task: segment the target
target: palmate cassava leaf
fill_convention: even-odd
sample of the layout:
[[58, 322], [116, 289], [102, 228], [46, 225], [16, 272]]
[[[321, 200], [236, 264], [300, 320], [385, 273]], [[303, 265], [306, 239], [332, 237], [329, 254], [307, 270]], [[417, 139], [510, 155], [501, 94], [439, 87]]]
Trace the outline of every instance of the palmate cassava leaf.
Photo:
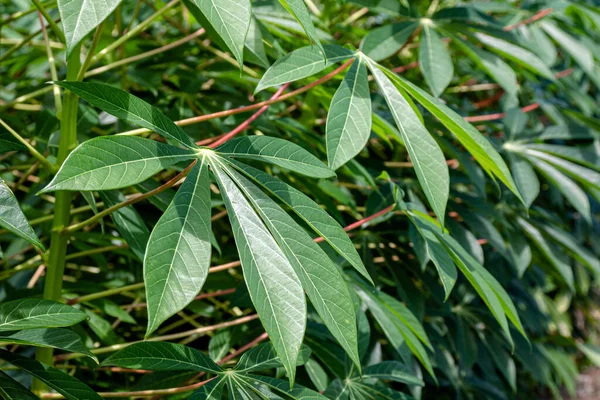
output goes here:
[[421, 44], [419, 47], [419, 64], [424, 77], [433, 94], [438, 97], [442, 94], [452, 79], [454, 74], [454, 67], [449, 53], [445, 45], [436, 31], [428, 24], [424, 24], [421, 37]]
[[267, 332], [292, 382], [295, 376], [295, 367], [306, 325], [306, 302], [299, 278], [274, 239], [242, 191], [225, 171], [226, 166], [216, 157], [210, 156], [209, 161], [227, 208], [250, 297]]
[[424, 386], [423, 380], [416, 377], [411, 367], [408, 366], [400, 362], [394, 361], [386, 361], [372, 365], [365, 369], [360, 379], [369, 379], [371, 378], [383, 380], [387, 380], [419, 386]]
[[372, 280], [363, 263], [354, 245], [346, 233], [335, 219], [330, 216], [327, 212], [311, 199], [297, 189], [274, 177], [250, 166], [234, 161], [233, 165], [256, 183], [263, 187], [288, 206], [316, 233], [320, 236], [343, 257], [364, 277], [372, 283]]
[[0, 303], [0, 332], [28, 329], [64, 327], [74, 325], [86, 319], [86, 314], [79, 310], [70, 306], [55, 301], [42, 299], [21, 299]]
[[243, 64], [243, 51], [247, 33], [250, 24], [251, 14], [251, 4], [250, 0], [192, 0], [199, 9], [208, 24], [210, 24], [212, 31], [219, 35], [220, 39], [225, 43], [227, 47], [233, 54], [240, 65]]
[[378, 66], [392, 81], [407, 92], [435, 116], [447, 129], [451, 131], [454, 135], [491, 177], [497, 177], [501, 181], [521, 200], [521, 196], [517, 189], [507, 166], [502, 158], [487, 139], [463, 118], [451, 109], [437, 100], [415, 85], [393, 73], [393, 72], [385, 68]]
[[39, 397], [36, 396], [28, 390], [18, 382], [13, 379], [4, 372], [0, 371], [0, 396], [5, 400], [39, 400]]
[[367, 143], [371, 130], [371, 102], [366, 65], [360, 57], [353, 62], [340, 86], [333, 97], [327, 118], [326, 127], [326, 135], [328, 164], [335, 171], [359, 153]]
[[404, 144], [411, 158], [416, 174], [428, 200], [437, 216], [443, 224], [445, 216], [445, 211], [449, 193], [449, 174], [444, 155], [439, 146], [423, 125], [408, 102], [400, 91], [384, 73], [373, 62], [369, 66], [394, 118]]
[[10, 343], [31, 346], [60, 349], [69, 352], [85, 354], [87, 356], [95, 360], [97, 359], [82, 342], [81, 337], [69, 329], [59, 328], [38, 328], [34, 329], [30, 329], [13, 332], [0, 332], [0, 343], [6, 344]]
[[225, 387], [227, 379], [224, 377], [218, 377], [213, 379], [209, 382], [201, 387], [192, 394], [189, 398], [189, 400], [221, 400], [223, 395], [223, 391]]
[[325, 51], [320, 41], [316, 30], [311, 18], [311, 15], [308, 10], [304, 1], [305, 0], [279, 0], [279, 2], [302, 26], [305, 32], [312, 42], [317, 45], [325, 55]]
[[147, 336], [157, 329], [160, 324], [189, 304], [200, 291], [207, 277], [211, 256], [211, 215], [210, 178], [206, 161], [203, 157], [192, 169], [171, 203], [154, 228], [149, 238], [144, 260], [144, 278], [148, 308], [148, 323]]
[[218, 147], [216, 151], [223, 155], [237, 159], [248, 159], [261, 161], [273, 164], [301, 174], [317, 178], [329, 178], [335, 176], [335, 173], [309, 152], [303, 148], [289, 141], [283, 139], [265, 136], [248, 136], [233, 139]]
[[90, 400], [98, 400], [103, 399], [97, 393], [84, 383], [53, 367], [41, 363], [35, 360], [4, 350], [0, 349], [0, 358], [25, 371], [46, 384], [69, 400], [79, 400], [83, 399]]
[[203, 371], [218, 374], [222, 372], [222, 368], [206, 355], [199, 351], [189, 347], [178, 344], [165, 342], [141, 342], [132, 344], [112, 355], [102, 362], [101, 366], [115, 366], [133, 369], [143, 369], [153, 371]]
[[26, 217], [23, 213], [15, 196], [12, 191], [2, 179], [0, 179], [0, 226], [5, 228], [10, 232], [26, 240], [42, 250], [45, 250], [45, 248], [30, 225]]
[[52, 181], [41, 192], [46, 192], [60, 190], [76, 190], [85, 191], [108, 190], [122, 188], [144, 181], [163, 169], [179, 162], [196, 158], [198, 154], [192, 150], [179, 148], [144, 138], [121, 136], [113, 136], [111, 137], [98, 137], [84, 142], [71, 152]]
[[326, 254], [294, 220], [280, 207], [247, 179], [230, 167], [223, 167], [229, 176], [245, 194], [278, 244], [299, 278], [311, 302], [330, 331], [360, 370], [360, 362], [357, 345], [356, 316], [352, 300], [345, 281], [337, 268]]
[[87, 82], [62, 81], [53, 83], [69, 90], [89, 103], [114, 116], [136, 125], [150, 130], [157, 133], [166, 138], [174, 140], [186, 147], [191, 148], [198, 148], [185, 132], [155, 107], [141, 99], [123, 90], [107, 84]]
[[101, 2], [96, 2], [92, 0], [58, 0], [58, 6], [64, 31], [66, 42], [67, 56], [69, 56], [76, 46], [93, 30], [99, 25], [115, 10], [122, 0], [105, 0]]
[[355, 53], [350, 50], [344, 48], [336, 45], [324, 45], [325, 58], [319, 47], [315, 46], [304, 47], [296, 50], [277, 60], [265, 73], [258, 84], [255, 93], [257, 93], [267, 88], [298, 80], [313, 75], [338, 62], [352, 57]]

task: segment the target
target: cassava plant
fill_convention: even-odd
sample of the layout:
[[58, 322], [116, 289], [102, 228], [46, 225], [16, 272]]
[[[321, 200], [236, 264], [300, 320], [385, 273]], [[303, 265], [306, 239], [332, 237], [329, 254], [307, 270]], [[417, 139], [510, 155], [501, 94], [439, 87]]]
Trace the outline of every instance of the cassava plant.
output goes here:
[[379, 0], [172, 0], [166, 3], [143, 0], [2, 0], [0, 11], [0, 396], [4, 400], [133, 398], [206, 399], [505, 399], [574, 396], [578, 375], [590, 365], [600, 366], [599, 328], [600, 230], [600, 8], [592, 1], [479, 2]]

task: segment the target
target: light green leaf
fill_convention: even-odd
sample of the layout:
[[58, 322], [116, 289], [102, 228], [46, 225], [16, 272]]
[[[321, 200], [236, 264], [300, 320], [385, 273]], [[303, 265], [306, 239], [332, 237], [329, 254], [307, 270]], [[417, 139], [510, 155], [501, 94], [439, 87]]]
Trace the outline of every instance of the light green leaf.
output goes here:
[[373, 365], [372, 365], [365, 369], [361, 379], [369, 379], [373, 378], [383, 380], [389, 380], [417, 386], [424, 386], [423, 380], [414, 375], [412, 368], [402, 363], [395, 361], [386, 361]]
[[580, 66], [587, 74], [594, 74], [594, 59], [591, 51], [582, 43], [572, 36], [568, 34], [558, 27], [554, 22], [546, 21], [542, 21], [540, 25], [544, 31], [558, 43]]
[[511, 165], [511, 169], [514, 177], [515, 183], [521, 194], [527, 208], [529, 208], [538, 196], [540, 192], [540, 182], [533, 168], [530, 163], [521, 157], [508, 154]]
[[250, 24], [251, 14], [251, 5], [249, 0], [193, 0], [207, 21], [211, 26], [213, 31], [217, 33], [235, 57], [241, 66], [243, 63], [243, 50], [247, 32]]
[[417, 22], [407, 21], [386, 25], [372, 30], [366, 35], [361, 44], [361, 51], [367, 56], [376, 61], [381, 61], [393, 55], [401, 49], [419, 25]]
[[477, 39], [497, 53], [546, 78], [550, 80], [555, 80], [554, 75], [548, 67], [539, 57], [527, 50], [519, 46], [513, 44], [501, 39], [479, 32], [474, 34]]
[[0, 397], [6, 400], [39, 400], [39, 398], [32, 393], [19, 383], [6, 374], [0, 370]]
[[84, 38], [110, 15], [123, 0], [106, 0], [99, 2], [92, 0], [58, 0], [58, 7], [60, 14], [66, 41], [67, 58], [73, 50]]
[[360, 370], [360, 361], [357, 344], [356, 316], [353, 303], [344, 278], [328, 256], [311, 238], [302, 227], [297, 224], [281, 207], [261, 191], [253, 184], [234, 170], [228, 167], [226, 171], [230, 177], [246, 195], [271, 233], [298, 276], [311, 302], [327, 327]]
[[[268, 342], [255, 347], [244, 353], [235, 367], [236, 371], [245, 373], [253, 371], [267, 370], [268, 369], [279, 368], [283, 366], [272, 343]], [[303, 345], [298, 356], [297, 365], [298, 366], [304, 365], [308, 360], [311, 354], [311, 349]]]
[[38, 328], [12, 332], [4, 332], [0, 333], [0, 343], [4, 344], [9, 343], [19, 344], [31, 346], [51, 348], [59, 349], [74, 353], [79, 353], [84, 354], [97, 361], [96, 357], [89, 350], [82, 342], [80, 336], [68, 329], [60, 328]]
[[265, 376], [255, 375], [251, 375], [243, 379], [256, 387], [260, 384], [264, 384], [283, 397], [275, 397], [274, 400], [280, 398], [289, 398], [292, 400], [326, 400], [328, 398], [312, 390], [296, 384], [292, 387], [289, 382], [283, 380]]
[[234, 162], [234, 166], [241, 171], [247, 176], [266, 189], [287, 205], [312, 229], [320, 236], [343, 257], [363, 276], [372, 283], [373, 283], [360, 257], [348, 235], [342, 228], [337, 221], [330, 216], [327, 212], [316, 203], [304, 194], [286, 183], [263, 172], [241, 163]]
[[304, 47], [296, 50], [277, 60], [264, 74], [255, 91], [257, 93], [267, 88], [298, 80], [313, 75], [322, 70], [340, 61], [345, 60], [353, 56], [354, 52], [336, 45], [324, 45], [325, 57], [320, 49], [315, 46]]
[[578, 243], [572, 235], [556, 227], [547, 224], [542, 227], [544, 231], [558, 243], [568, 249], [578, 261], [585, 265], [595, 274], [600, 278], [600, 261], [596, 255], [589, 250]]
[[265, 328], [292, 382], [295, 376], [295, 367], [306, 325], [306, 302], [300, 281], [292, 267], [270, 233], [240, 189], [225, 172], [223, 164], [214, 156], [209, 161], [226, 205], [250, 297]]
[[[140, 261], [143, 261], [150, 233], [143, 218], [133, 206], [125, 206], [111, 213], [111, 217], [115, 224], [117, 229], [131, 250]], [[119, 191], [100, 191], [99, 194], [106, 207], [111, 207], [126, 201], [126, 197]]]
[[593, 344], [583, 343], [585, 344], [577, 344], [577, 346], [582, 353], [595, 365], [599, 367], [600, 367], [600, 347]]
[[326, 135], [328, 164], [334, 171], [356, 156], [365, 146], [370, 136], [372, 120], [371, 119], [372, 111], [367, 69], [361, 58], [354, 61], [337, 91], [332, 99], [326, 122]]
[[445, 211], [449, 194], [449, 173], [444, 155], [439, 146], [423, 125], [410, 105], [399, 90], [382, 71], [375, 64], [370, 64], [370, 69], [381, 90], [395, 121], [407, 150], [413, 163], [418, 179], [433, 210], [443, 225], [445, 216]]
[[405, 90], [427, 109], [448, 129], [452, 132], [461, 143], [479, 163], [490, 176], [499, 178], [517, 197], [521, 198], [508, 169], [505, 162], [491, 144], [481, 133], [454, 111], [434, 98], [418, 87], [387, 69], [380, 67], [390, 79]]
[[289, 13], [293, 15], [296, 20], [301, 24], [303, 28], [310, 40], [318, 46], [323, 53], [326, 53], [320, 41], [316, 30], [311, 18], [311, 15], [308, 10], [303, 0], [279, 0], [279, 2]]
[[11, 190], [1, 178], [0, 181], [0, 225], [12, 233], [26, 240], [45, 252], [45, 248], [30, 225], [26, 217], [23, 213], [15, 196]]
[[600, 172], [595, 171], [581, 166], [553, 155], [532, 149], [528, 149], [524, 151], [529, 155], [548, 162], [562, 171], [570, 175], [583, 184], [600, 190]]
[[314, 386], [316, 387], [319, 392], [323, 392], [327, 387], [329, 383], [329, 379], [327, 373], [323, 368], [320, 363], [313, 359], [309, 359], [304, 366], [309, 377]]
[[423, 32], [421, 36], [421, 43], [419, 49], [419, 62], [420, 68], [425, 80], [433, 94], [438, 97], [442, 94], [453, 78], [454, 72], [454, 67], [449, 53], [445, 45], [436, 31], [426, 24], [423, 27]]
[[569, 265], [565, 263], [563, 257], [558, 257], [558, 251], [551, 247], [540, 231], [524, 219], [518, 217], [517, 221], [525, 233], [535, 245], [550, 264], [565, 282], [570, 289], [574, 292], [574, 278], [572, 269]]
[[57, 392], [61, 394], [68, 400], [103, 400], [99, 395], [85, 384], [65, 373], [53, 367], [41, 363], [35, 360], [4, 350], [0, 350], [0, 358], [27, 372], [46, 384]]
[[172, 139], [189, 148], [197, 148], [191, 138], [178, 126], [156, 108], [143, 100], [129, 93], [110, 85], [99, 83], [63, 81], [53, 83], [69, 90], [89, 103], [114, 116], [135, 125], [151, 130], [166, 138]]
[[144, 261], [144, 278], [148, 308], [148, 324], [146, 337], [159, 327], [161, 323], [191, 303], [200, 291], [207, 277], [211, 256], [211, 207], [210, 178], [207, 164], [203, 158], [191, 171], [170, 205], [160, 219], [150, 235]]
[[74, 325], [86, 319], [86, 314], [73, 307], [55, 301], [40, 299], [21, 299], [7, 302], [0, 303], [0, 332], [28, 329], [64, 327]]
[[244, 54], [247, 62], [254, 62], [263, 67], [268, 68], [270, 64], [265, 51], [260, 24], [254, 16], [252, 16], [245, 42], [245, 49], [248, 53]]
[[317, 178], [328, 178], [336, 175], [335, 173], [309, 152], [303, 148], [289, 141], [279, 138], [264, 136], [247, 136], [238, 138], [232, 139], [216, 149], [222, 155], [239, 159], [249, 159], [261, 161], [273, 164], [293, 171], [298, 173]]
[[193, 159], [197, 157], [195, 151], [182, 149], [152, 140], [137, 137], [119, 136], [92, 138], [82, 143], [69, 155], [52, 181], [41, 192], [64, 190], [72, 191], [79, 190], [91, 191], [116, 189], [126, 187], [145, 180], [164, 169], [179, 162]]
[[209, 373], [219, 374], [223, 371], [213, 360], [203, 353], [195, 349], [178, 344], [163, 342], [152, 342], [146, 341], [132, 344], [114, 354], [102, 362], [101, 366], [116, 366], [124, 368], [137, 369], [142, 369], [154, 371], [173, 371], [182, 370], [211, 372]]
[[539, 143], [530, 143], [525, 146], [527, 149], [531, 149], [554, 155], [561, 158], [574, 162], [597, 171], [600, 171], [600, 163], [597, 162], [600, 158], [600, 142], [592, 142], [594, 143], [584, 146], [573, 146]]

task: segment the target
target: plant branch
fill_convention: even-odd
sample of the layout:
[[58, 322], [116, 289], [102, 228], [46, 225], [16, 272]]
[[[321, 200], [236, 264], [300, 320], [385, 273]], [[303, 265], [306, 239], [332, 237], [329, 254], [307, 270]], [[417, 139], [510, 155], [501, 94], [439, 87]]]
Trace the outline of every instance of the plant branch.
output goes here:
[[80, 81], [84, 78], [88, 69], [91, 64], [94, 54], [96, 48], [101, 38], [104, 25], [104, 21], [97, 26], [94, 34], [91, 46], [89, 48], [84, 61], [79, 71], [77, 76], [77, 80]]
[[510, 31], [515, 29], [518, 27], [529, 24], [538, 20], [539, 20], [548, 15], [553, 11], [552, 8], [548, 8], [540, 11], [529, 18], [526, 19], [517, 23], [507, 26], [502, 29], [505, 31]]
[[[43, 33], [44, 41], [48, 59], [51, 75], [52, 80], [57, 82], [58, 78], [56, 68], [55, 61], [45, 25], [43, 20], [42, 13], [38, 11], [38, 14]], [[56, 113], [59, 119], [62, 112], [62, 101], [59, 87], [54, 85], [53, 90], [55, 102]]]
[[32, 0], [32, 2], [40, 13], [42, 14], [59, 40], [61, 43], [66, 43], [65, 37], [63, 32], [58, 26], [54, 20], [48, 13], [43, 4], [41, 4], [39, 0]]

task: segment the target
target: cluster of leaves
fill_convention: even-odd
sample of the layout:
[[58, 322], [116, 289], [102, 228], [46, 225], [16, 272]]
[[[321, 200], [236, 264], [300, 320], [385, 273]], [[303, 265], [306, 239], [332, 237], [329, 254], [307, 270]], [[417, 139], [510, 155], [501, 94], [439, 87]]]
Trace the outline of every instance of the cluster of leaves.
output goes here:
[[[0, 58], [0, 163], [0, 215], [2, 254], [0, 280], [0, 398], [34, 399], [41, 395], [78, 399], [150, 396], [199, 399], [392, 399], [457, 397], [506, 399], [549, 392], [560, 399], [562, 387], [573, 394], [579, 366], [600, 362], [600, 349], [594, 344], [598, 331], [600, 160], [600, 80], [600, 10], [590, 2], [535, 1], [517, 6], [503, 2], [438, 2], [413, 4], [396, 0], [264, 0], [174, 0], [158, 7], [150, 2], [53, 0], [26, 5], [16, 2], [4, 9]], [[249, 120], [244, 111], [259, 110]]]

